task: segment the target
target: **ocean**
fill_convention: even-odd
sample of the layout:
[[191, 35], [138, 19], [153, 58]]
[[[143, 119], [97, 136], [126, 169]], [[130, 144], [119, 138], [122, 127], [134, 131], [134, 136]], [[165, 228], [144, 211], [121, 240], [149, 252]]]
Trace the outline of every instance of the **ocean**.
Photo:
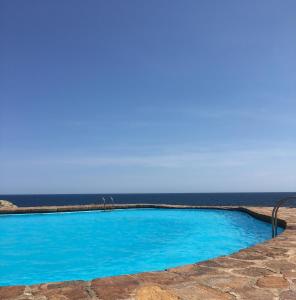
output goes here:
[[[37, 206], [51, 206], [74, 205], [97, 204], [102, 204], [102, 197], [105, 196], [107, 204], [109, 200], [108, 196], [112, 196], [116, 204], [124, 204], [128, 203], [133, 204], [139, 203], [162, 204], [199, 205], [215, 206], [216, 205], [239, 205], [262, 206], [273, 206], [277, 200], [290, 195], [296, 195], [296, 192], [278, 192], [270, 193], [265, 193], [153, 193], [109, 194], [54, 194], [10, 195], [0, 195], [0, 199], [11, 201], [18, 206], [24, 207]], [[296, 201], [290, 204], [296, 206]]]

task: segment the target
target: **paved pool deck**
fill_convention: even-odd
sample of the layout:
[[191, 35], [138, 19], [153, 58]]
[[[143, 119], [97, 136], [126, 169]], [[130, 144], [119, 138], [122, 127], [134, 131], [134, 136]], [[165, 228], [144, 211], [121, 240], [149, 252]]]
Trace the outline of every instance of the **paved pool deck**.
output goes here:
[[[0, 300], [7, 300], [148, 300], [263, 300], [296, 300], [296, 208], [280, 208], [279, 213], [280, 224], [286, 227], [285, 231], [275, 238], [242, 250], [231, 255], [157, 272], [148, 272], [132, 275], [110, 277], [88, 281], [79, 280], [55, 283], [48, 283], [29, 286], [22, 286], [0, 287]], [[0, 213], [30, 213], [89, 210], [102, 209], [100, 205], [82, 206], [18, 208], [1, 210]], [[268, 207], [206, 207], [213, 208], [239, 210], [247, 212], [257, 218], [270, 222], [272, 208]], [[116, 205], [117, 208], [197, 208], [205, 208], [205, 207], [185, 206], [136, 204], [138, 205]]]

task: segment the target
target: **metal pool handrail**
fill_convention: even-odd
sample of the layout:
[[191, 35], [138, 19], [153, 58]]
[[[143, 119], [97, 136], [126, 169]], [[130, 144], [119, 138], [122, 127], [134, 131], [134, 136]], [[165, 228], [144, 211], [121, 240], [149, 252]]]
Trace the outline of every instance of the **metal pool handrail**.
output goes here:
[[[102, 197], [103, 203], [103, 208], [105, 212], [106, 209], [106, 200], [104, 196]], [[114, 201], [113, 197], [109, 196], [109, 197], [111, 201], [111, 203], [113, 206], [113, 208], [115, 204]], [[112, 209], [112, 206], [109, 208]]]
[[294, 196], [289, 196], [279, 200], [275, 205], [272, 212], [272, 238], [276, 237], [277, 235], [277, 222], [278, 218], [277, 217], [278, 211], [281, 205], [282, 205], [286, 202], [292, 199], [296, 200], [296, 195], [292, 195]]
[[105, 211], [106, 202], [105, 197], [102, 197], [103, 203], [103, 207]]

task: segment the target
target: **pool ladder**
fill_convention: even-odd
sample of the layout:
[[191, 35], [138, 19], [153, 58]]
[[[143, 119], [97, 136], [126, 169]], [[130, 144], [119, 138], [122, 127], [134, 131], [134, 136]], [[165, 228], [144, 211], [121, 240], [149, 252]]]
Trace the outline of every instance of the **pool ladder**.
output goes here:
[[280, 207], [281, 206], [290, 200], [296, 200], [296, 195], [292, 196], [289, 196], [279, 200], [275, 205], [272, 212], [272, 238], [276, 237], [278, 233], [277, 232], [277, 227], [278, 219], [277, 217], [278, 211]]
[[103, 210], [105, 211], [109, 210], [109, 211], [113, 209], [114, 209], [115, 204], [114, 201], [113, 197], [111, 196], [109, 196], [109, 198], [111, 202], [111, 205], [110, 203], [108, 208], [106, 201], [106, 197], [104, 196], [102, 197], [103, 205]]

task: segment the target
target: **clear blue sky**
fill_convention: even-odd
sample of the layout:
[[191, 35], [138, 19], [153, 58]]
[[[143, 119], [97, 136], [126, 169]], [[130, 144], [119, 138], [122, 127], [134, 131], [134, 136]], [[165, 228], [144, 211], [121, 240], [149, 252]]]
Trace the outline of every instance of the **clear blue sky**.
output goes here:
[[248, 191], [296, 191], [296, 0], [252, 0], [202, 0], [168, 1], [160, 0], [116, 0], [75, 0], [27, 1], [1, 0], [0, 5], [0, 193], [66, 193], [131, 192], [225, 192]]

